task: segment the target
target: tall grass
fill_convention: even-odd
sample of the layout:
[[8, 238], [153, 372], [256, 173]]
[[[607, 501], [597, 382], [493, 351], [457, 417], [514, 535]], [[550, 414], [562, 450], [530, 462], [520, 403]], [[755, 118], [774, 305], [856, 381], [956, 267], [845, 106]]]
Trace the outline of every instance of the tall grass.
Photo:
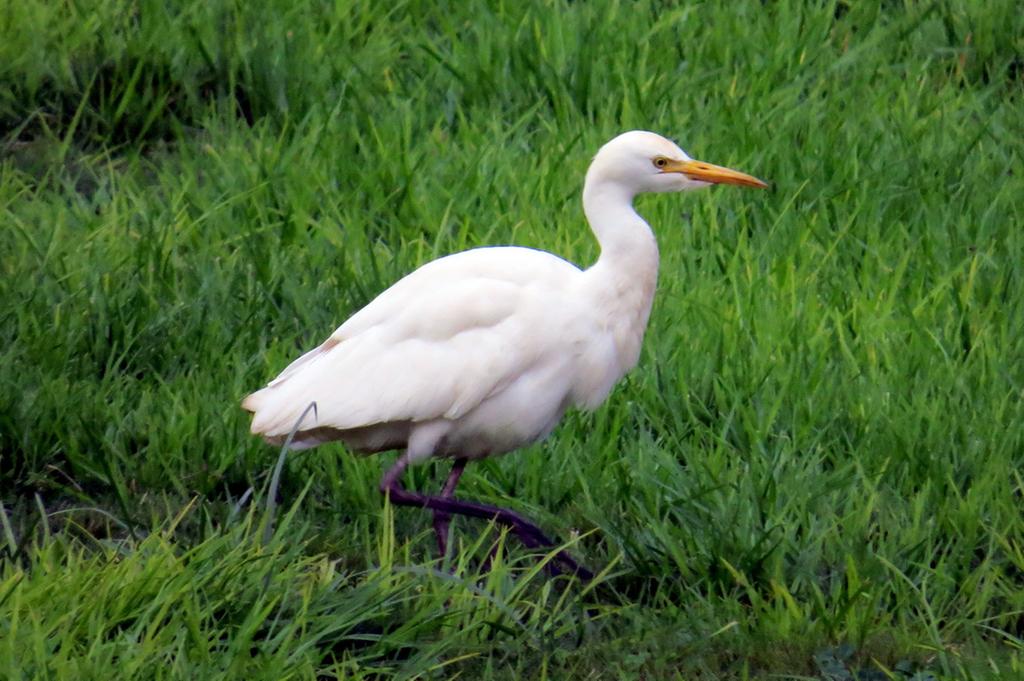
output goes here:
[[[4, 548], [0, 589], [0, 667], [9, 678], [448, 678], [854, 678], [978, 679], [1024, 673], [1024, 483], [1019, 472], [1024, 454], [1024, 207], [1024, 18], [1014, 2], [777, 3], [349, 2], [158, 3], [98, 0], [84, 3], [7, 2], [0, 14], [0, 477]], [[333, 446], [292, 457], [281, 484], [288, 519], [262, 544], [257, 510], [276, 453], [250, 437], [238, 401], [400, 276], [434, 257], [476, 245], [511, 243], [546, 248], [584, 265], [597, 255], [579, 208], [580, 181], [594, 149], [621, 130], [639, 127], [666, 133], [699, 158], [740, 168], [773, 181], [768, 194], [723, 190], [640, 201], [663, 252], [659, 293], [640, 366], [594, 415], [572, 414], [543, 445], [470, 467], [460, 492], [534, 515], [603, 575], [592, 587], [545, 577], [537, 560], [509, 541], [492, 573], [478, 572], [496, 532], [474, 522], [456, 524], [460, 552], [446, 565], [433, 560], [427, 516], [385, 508], [375, 484], [389, 457], [357, 458]], [[413, 471], [413, 485], [435, 488], [446, 471], [435, 463]]]

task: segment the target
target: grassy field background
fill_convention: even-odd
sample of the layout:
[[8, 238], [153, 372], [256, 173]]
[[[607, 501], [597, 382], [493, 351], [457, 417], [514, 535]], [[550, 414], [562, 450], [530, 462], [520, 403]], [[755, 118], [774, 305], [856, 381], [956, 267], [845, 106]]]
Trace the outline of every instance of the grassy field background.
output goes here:
[[[0, 4], [0, 675], [12, 679], [850, 679], [1024, 679], [1024, 15], [1016, 1], [692, 3], [272, 1], [26, 0]], [[375, 486], [391, 455], [358, 459], [334, 445], [292, 457], [284, 468], [276, 523], [268, 529], [268, 480], [278, 452], [249, 436], [239, 401], [398, 277], [434, 257], [477, 245], [512, 243], [545, 248], [584, 265], [597, 255], [579, 207], [583, 172], [600, 143], [632, 127], [672, 136], [696, 158], [745, 170], [773, 182], [770, 193], [719, 188], [691, 195], [647, 197], [638, 206], [657, 231], [663, 258], [659, 290], [640, 366], [594, 415], [571, 414], [546, 443], [468, 468], [461, 495], [513, 507], [537, 519], [601, 576], [590, 585], [544, 575], [539, 560], [510, 540], [490, 573], [479, 566], [498, 533], [481, 523], [455, 522], [459, 550], [448, 565], [435, 559], [428, 514], [386, 508]], [[419, 488], [439, 487], [447, 468], [429, 463], [411, 476]]]

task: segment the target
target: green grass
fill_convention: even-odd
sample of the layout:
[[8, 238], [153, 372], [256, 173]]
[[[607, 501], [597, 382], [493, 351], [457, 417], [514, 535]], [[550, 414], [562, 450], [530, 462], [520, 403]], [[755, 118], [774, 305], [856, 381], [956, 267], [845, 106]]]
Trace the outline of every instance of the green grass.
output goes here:
[[[10, 679], [172, 678], [305, 679], [953, 679], [1024, 678], [1024, 16], [1016, 2], [751, 2], [669, 5], [605, 2], [167, 2], [115, 0], [63, 3], [34, 0], [0, 4], [0, 673]], [[497, 533], [480, 523], [456, 522], [460, 550], [447, 565], [436, 560], [427, 514], [386, 508], [375, 486], [391, 455], [357, 459], [335, 445], [291, 457], [284, 471], [278, 524], [264, 541], [269, 474], [278, 453], [249, 436], [239, 401], [398, 277], [442, 254], [482, 244], [518, 243], [587, 263], [597, 255], [578, 202], [583, 174], [596, 147], [622, 130], [640, 127], [670, 135], [697, 158], [742, 169], [773, 182], [770, 193], [726, 189], [641, 200], [663, 252], [659, 291], [640, 366], [594, 415], [572, 414], [542, 445], [469, 467], [459, 493], [533, 515], [602, 576], [589, 586], [545, 575], [538, 560], [510, 540], [489, 574], [479, 567]], [[412, 471], [416, 487], [439, 487], [447, 470], [434, 463]]]

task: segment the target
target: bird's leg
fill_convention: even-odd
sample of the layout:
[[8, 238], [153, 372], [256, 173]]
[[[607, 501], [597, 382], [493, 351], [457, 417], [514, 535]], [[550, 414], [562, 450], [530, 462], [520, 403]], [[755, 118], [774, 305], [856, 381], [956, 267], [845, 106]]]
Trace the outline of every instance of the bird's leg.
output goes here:
[[[509, 528], [527, 548], [545, 548], [555, 545], [538, 526], [515, 512], [498, 507], [456, 499], [451, 496], [438, 496], [426, 495], [406, 490], [400, 483], [400, 478], [410, 462], [407, 453], [403, 453], [381, 479], [380, 490], [389, 497], [392, 504], [427, 508], [450, 516], [454, 514], [494, 521]], [[562, 563], [573, 573], [585, 580], [591, 579], [593, 574], [581, 566], [564, 551], [559, 551], [555, 558]]]
[[[447, 556], [447, 544], [449, 533], [450, 514], [442, 511], [435, 511], [433, 523], [435, 530], [439, 554], [442, 559]], [[467, 459], [456, 459], [441, 492], [441, 498], [451, 498], [467, 463]]]

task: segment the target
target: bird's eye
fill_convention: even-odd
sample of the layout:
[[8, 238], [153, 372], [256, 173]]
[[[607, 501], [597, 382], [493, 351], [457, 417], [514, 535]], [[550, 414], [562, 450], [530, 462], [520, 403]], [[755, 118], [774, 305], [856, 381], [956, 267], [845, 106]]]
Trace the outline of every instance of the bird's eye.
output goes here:
[[653, 162], [655, 166], [660, 169], [664, 169], [668, 164], [668, 160], [664, 157], [656, 157]]

